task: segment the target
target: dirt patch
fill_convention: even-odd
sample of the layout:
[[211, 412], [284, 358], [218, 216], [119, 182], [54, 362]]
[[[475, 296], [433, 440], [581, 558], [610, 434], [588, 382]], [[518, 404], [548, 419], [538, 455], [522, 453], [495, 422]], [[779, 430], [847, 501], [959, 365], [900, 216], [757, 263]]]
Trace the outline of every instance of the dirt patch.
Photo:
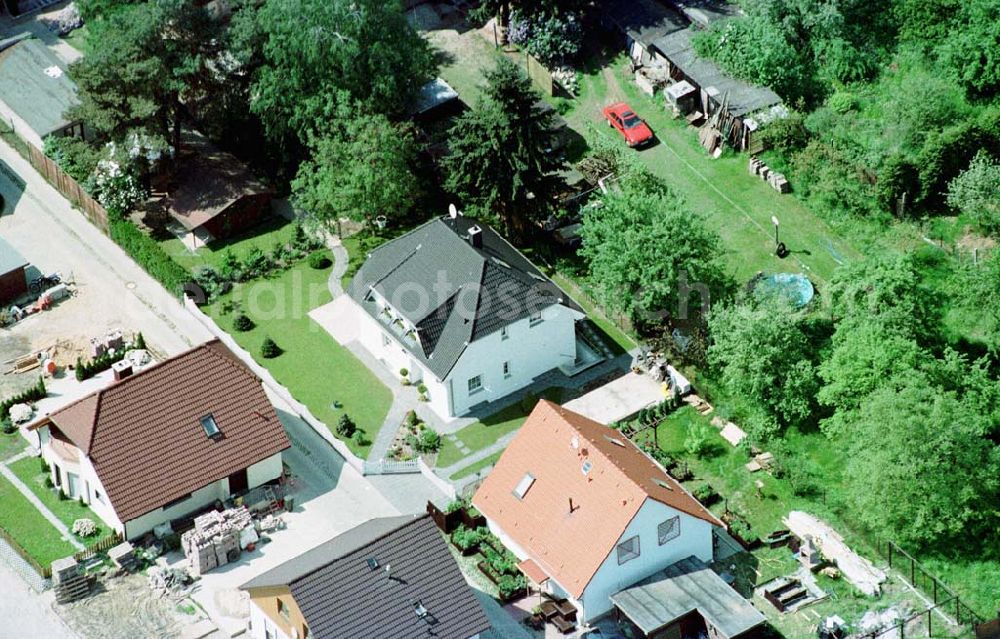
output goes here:
[[997, 240], [977, 234], [970, 226], [966, 226], [963, 231], [963, 235], [958, 239], [956, 243], [959, 248], [966, 251], [972, 251], [974, 250], [985, 251], [993, 249], [997, 246]]
[[124, 637], [155, 637], [159, 639], [173, 639], [181, 637], [181, 627], [198, 620], [201, 612], [188, 602], [176, 602], [169, 598], [155, 598], [144, 575], [137, 574], [119, 578], [101, 580], [97, 593], [85, 599], [62, 606], [55, 606], [56, 610], [73, 630], [86, 639], [120, 639]]

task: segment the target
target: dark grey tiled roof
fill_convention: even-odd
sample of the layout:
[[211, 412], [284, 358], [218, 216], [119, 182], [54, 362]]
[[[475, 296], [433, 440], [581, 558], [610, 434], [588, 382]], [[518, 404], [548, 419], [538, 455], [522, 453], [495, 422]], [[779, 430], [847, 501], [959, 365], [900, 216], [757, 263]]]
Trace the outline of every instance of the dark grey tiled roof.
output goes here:
[[[287, 585], [315, 639], [386, 637], [465, 639], [490, 629], [490, 624], [432, 520], [425, 514], [371, 520], [261, 575], [241, 587], [247, 589]], [[414, 602], [419, 602], [428, 612], [422, 619], [415, 610]], [[369, 567], [369, 558], [377, 560], [377, 568]]]
[[[407, 349], [441, 379], [445, 378], [470, 343], [554, 304], [561, 304], [579, 311], [579, 306], [493, 229], [473, 219], [460, 216], [435, 219], [384, 245], [372, 252], [351, 283], [349, 293], [372, 317], [379, 318], [383, 308], [369, 293], [373, 288], [401, 315], [417, 329], [419, 340], [399, 339]], [[482, 228], [482, 247], [473, 247], [469, 240], [469, 231], [474, 225]]]

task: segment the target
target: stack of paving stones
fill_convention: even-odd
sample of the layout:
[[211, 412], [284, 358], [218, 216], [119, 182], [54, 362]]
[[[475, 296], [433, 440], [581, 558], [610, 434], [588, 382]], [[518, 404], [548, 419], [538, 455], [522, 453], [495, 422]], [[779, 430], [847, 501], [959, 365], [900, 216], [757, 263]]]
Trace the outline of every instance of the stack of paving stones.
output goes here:
[[90, 591], [90, 581], [83, 573], [77, 561], [72, 556], [52, 562], [52, 581], [56, 603], [65, 604], [82, 598], [88, 595]]
[[129, 573], [133, 572], [138, 566], [138, 561], [131, 543], [127, 541], [114, 547], [108, 551], [108, 556], [117, 568]]
[[750, 174], [757, 175], [767, 182], [776, 190], [781, 193], [787, 193], [791, 191], [791, 185], [783, 174], [777, 172], [770, 169], [765, 163], [755, 156], [751, 156], [748, 169]]
[[199, 576], [215, 568], [236, 561], [240, 554], [240, 531], [253, 526], [253, 521], [247, 507], [240, 507], [221, 512], [211, 511], [195, 518], [195, 528], [182, 535], [182, 547], [193, 574]]

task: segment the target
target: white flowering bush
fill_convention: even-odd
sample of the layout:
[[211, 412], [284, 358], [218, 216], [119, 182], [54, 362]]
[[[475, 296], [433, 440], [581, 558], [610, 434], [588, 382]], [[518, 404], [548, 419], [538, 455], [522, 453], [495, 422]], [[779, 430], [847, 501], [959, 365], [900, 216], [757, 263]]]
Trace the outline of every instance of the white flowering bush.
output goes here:
[[107, 157], [98, 162], [92, 177], [96, 198], [110, 213], [121, 216], [125, 215], [130, 212], [135, 205], [145, 199], [146, 193], [131, 164], [128, 160], [133, 159], [129, 153], [120, 153], [113, 141], [107, 145]]
[[96, 535], [98, 532], [98, 528], [96, 524], [92, 519], [86, 518], [82, 518], [74, 521], [72, 528], [72, 533], [80, 537], [88, 537]]

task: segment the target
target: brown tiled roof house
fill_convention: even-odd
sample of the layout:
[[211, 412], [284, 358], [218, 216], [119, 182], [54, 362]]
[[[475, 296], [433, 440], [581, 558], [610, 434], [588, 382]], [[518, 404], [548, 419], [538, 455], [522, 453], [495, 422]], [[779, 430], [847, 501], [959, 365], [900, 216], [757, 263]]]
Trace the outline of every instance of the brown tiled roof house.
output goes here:
[[280, 478], [282, 470], [281, 453], [291, 447], [285, 431], [258, 378], [218, 340], [213, 340], [148, 368], [55, 411], [32, 426], [39, 431], [42, 454], [52, 468], [53, 482], [72, 498], [82, 498], [109, 525], [130, 539], [145, 533], [161, 523], [190, 514], [219, 500]]
[[707, 563], [713, 560], [713, 529], [723, 524], [653, 460], [619, 432], [548, 401], [540, 401], [473, 498], [473, 503], [486, 517], [492, 531], [520, 558], [522, 572], [544, 591], [557, 598], [567, 598], [579, 608], [581, 619], [592, 619], [611, 610], [610, 595], [691, 555]]

